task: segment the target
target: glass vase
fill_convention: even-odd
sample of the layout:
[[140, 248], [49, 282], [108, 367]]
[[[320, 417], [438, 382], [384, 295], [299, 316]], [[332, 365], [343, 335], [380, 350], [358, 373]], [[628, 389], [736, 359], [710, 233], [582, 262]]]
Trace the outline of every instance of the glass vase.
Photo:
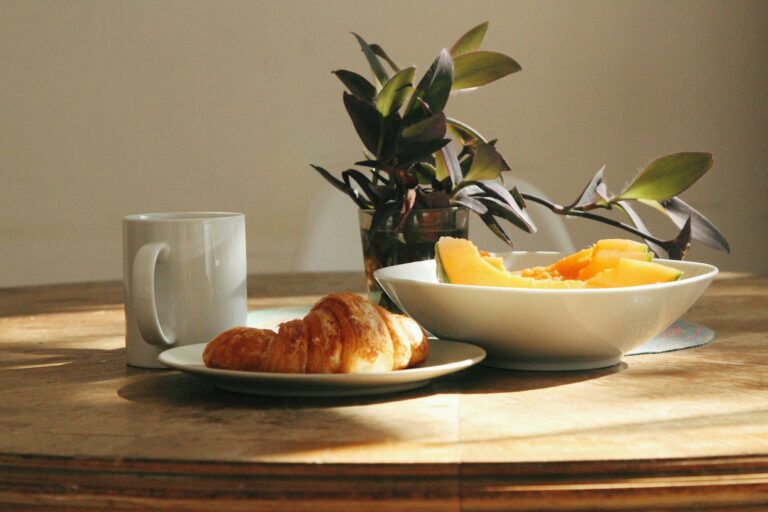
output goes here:
[[397, 227], [399, 212], [384, 219], [372, 230], [371, 225], [375, 210], [359, 210], [359, 220], [369, 300], [391, 311], [400, 313], [399, 309], [383, 291], [373, 276], [374, 271], [380, 268], [398, 264], [431, 259], [435, 258], [435, 244], [441, 236], [450, 236], [456, 238], [468, 238], [468, 209], [461, 207], [447, 207], [449, 208], [412, 210], [401, 227]]

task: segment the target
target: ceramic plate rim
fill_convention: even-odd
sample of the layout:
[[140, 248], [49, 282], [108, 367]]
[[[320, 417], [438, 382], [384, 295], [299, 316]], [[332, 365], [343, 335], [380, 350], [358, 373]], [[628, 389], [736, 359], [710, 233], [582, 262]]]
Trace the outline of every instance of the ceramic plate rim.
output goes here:
[[[440, 344], [445, 342], [456, 345], [462, 345], [477, 352], [473, 356], [454, 361], [428, 366], [422, 366], [387, 372], [365, 373], [302, 373], [281, 373], [259, 372], [219, 369], [206, 367], [201, 359], [199, 364], [180, 364], [168, 359], [178, 353], [197, 349], [203, 347], [207, 343], [202, 343], [170, 348], [159, 354], [158, 360], [166, 366], [187, 373], [209, 377], [226, 377], [241, 380], [251, 380], [258, 381], [262, 380], [283, 381], [294, 383], [306, 382], [341, 383], [345, 380], [355, 381], [360, 379], [383, 380], [392, 381], [392, 384], [399, 384], [403, 380], [398, 376], [407, 377], [417, 377], [423, 373], [426, 381], [466, 369], [481, 363], [487, 357], [487, 352], [481, 347], [471, 343], [460, 341], [429, 338], [431, 352]], [[353, 387], [364, 387], [368, 384], [354, 385], [350, 383]]]

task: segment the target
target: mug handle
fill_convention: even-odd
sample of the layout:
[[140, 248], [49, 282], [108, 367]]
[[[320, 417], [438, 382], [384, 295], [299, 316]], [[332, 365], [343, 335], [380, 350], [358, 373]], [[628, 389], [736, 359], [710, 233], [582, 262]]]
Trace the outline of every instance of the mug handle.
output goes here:
[[158, 261], [167, 261], [171, 250], [166, 243], [150, 243], [141, 247], [137, 253], [133, 263], [132, 282], [132, 299], [138, 325], [142, 338], [148, 343], [159, 346], [172, 346], [176, 341], [174, 333], [169, 329], [167, 335], [163, 330], [160, 323], [156, 305], [155, 286], [155, 269]]

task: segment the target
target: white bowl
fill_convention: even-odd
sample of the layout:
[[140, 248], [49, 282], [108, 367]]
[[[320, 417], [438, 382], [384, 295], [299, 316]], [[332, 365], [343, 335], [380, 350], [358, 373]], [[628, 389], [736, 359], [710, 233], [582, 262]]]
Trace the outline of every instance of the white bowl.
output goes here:
[[[719, 271], [715, 267], [704, 263], [654, 260], [684, 272], [683, 277], [675, 282], [619, 288], [563, 290], [506, 288], [438, 283], [434, 259], [389, 267], [377, 270], [374, 275], [388, 295], [408, 314], [436, 337], [476, 343], [487, 351], [488, 356], [484, 364], [509, 369], [558, 371], [600, 368], [619, 364], [623, 355], [659, 334], [687, 311], [698, 299]], [[559, 253], [513, 252], [502, 255], [507, 269], [516, 269], [552, 263], [564, 255]]]

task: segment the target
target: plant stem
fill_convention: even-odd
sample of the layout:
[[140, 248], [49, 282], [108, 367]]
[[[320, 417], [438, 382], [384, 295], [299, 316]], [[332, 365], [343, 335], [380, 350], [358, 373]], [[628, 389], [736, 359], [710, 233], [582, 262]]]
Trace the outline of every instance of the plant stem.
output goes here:
[[542, 205], [548, 208], [554, 213], [565, 216], [572, 216], [585, 218], [598, 221], [624, 230], [634, 234], [646, 240], [662, 246], [666, 245], [666, 242], [627, 224], [604, 217], [591, 213], [583, 211], [570, 209], [566, 209], [561, 206], [546, 200], [530, 194], [521, 193], [523, 198]]

